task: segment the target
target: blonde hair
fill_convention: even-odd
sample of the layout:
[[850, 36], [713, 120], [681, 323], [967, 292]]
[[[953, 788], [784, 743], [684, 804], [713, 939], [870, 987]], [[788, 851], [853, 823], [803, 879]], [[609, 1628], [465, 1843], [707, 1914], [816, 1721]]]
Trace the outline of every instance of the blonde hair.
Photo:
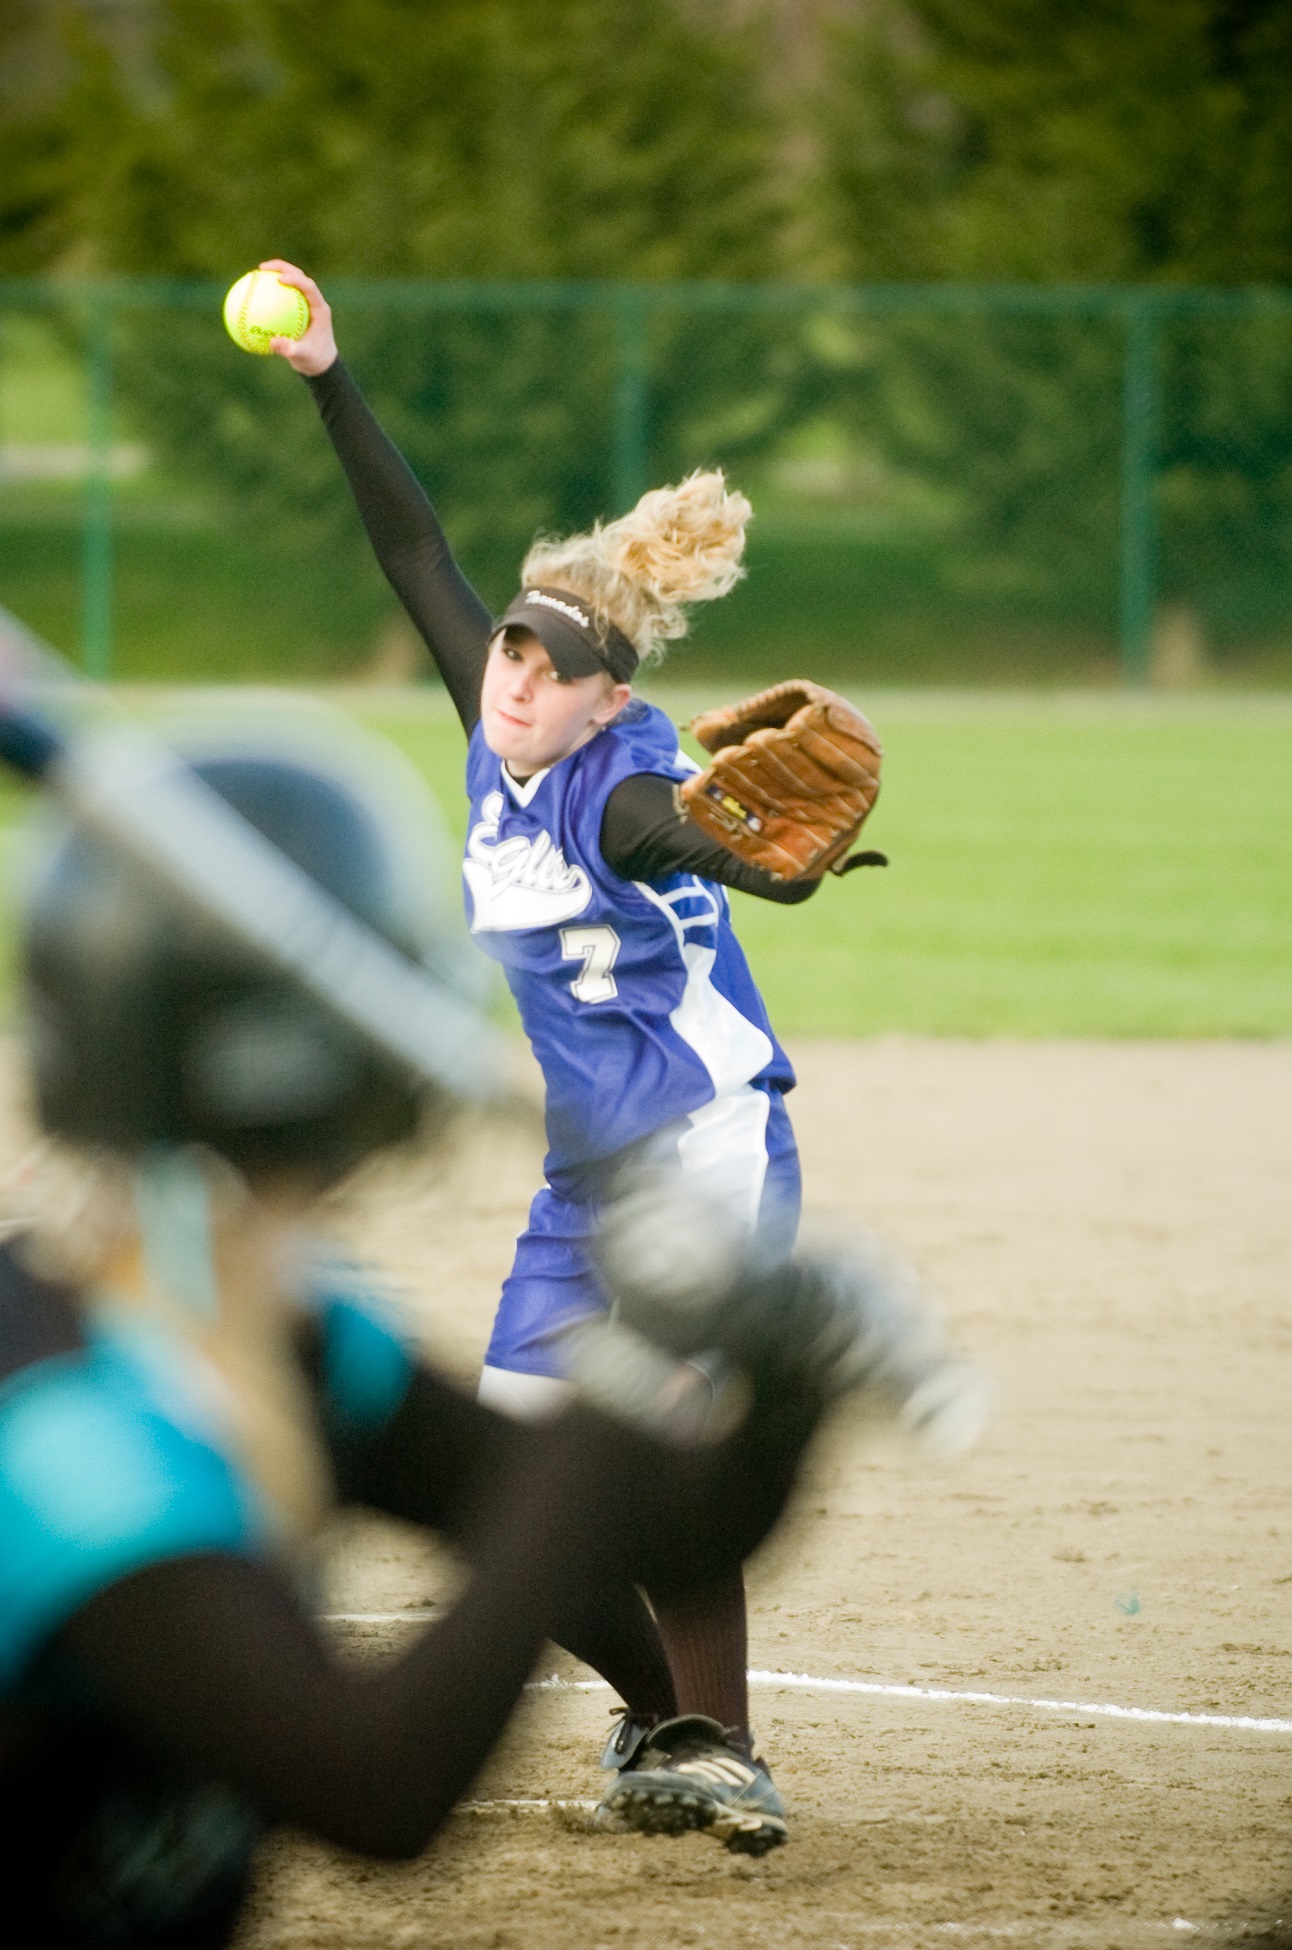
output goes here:
[[[158, 1149], [141, 1169], [119, 1153], [88, 1153], [47, 1140], [22, 1162], [21, 1210], [5, 1214], [6, 1230], [19, 1224], [21, 1257], [40, 1276], [74, 1286], [85, 1314], [168, 1344], [226, 1445], [264, 1499], [278, 1544], [287, 1551], [310, 1540], [330, 1514], [336, 1500], [332, 1471], [295, 1343], [303, 1306], [291, 1262], [301, 1256], [295, 1227], [251, 1195], [239, 1174], [217, 1154], [194, 1147]], [[181, 1228], [163, 1264], [150, 1250], [149, 1225], [139, 1198], [144, 1171], [163, 1174], [157, 1188]], [[199, 1304], [182, 1288], [185, 1270], [209, 1287]]]
[[522, 584], [560, 588], [588, 603], [601, 624], [613, 624], [632, 642], [643, 662], [659, 660], [665, 644], [687, 634], [689, 605], [725, 596], [745, 574], [741, 560], [752, 507], [743, 494], [728, 489], [721, 470], [696, 471], [676, 486], [647, 491], [628, 514], [576, 537], [538, 539], [530, 550], [522, 567]]

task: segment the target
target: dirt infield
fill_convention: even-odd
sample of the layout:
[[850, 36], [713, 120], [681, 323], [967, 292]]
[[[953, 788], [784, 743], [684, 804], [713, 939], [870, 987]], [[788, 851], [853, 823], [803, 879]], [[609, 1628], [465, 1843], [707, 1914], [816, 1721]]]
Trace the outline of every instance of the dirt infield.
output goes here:
[[[490, 1950], [696, 1945], [926, 1946], [964, 1939], [1128, 1947], [1186, 1938], [1275, 1940], [1292, 1883], [1292, 1733], [1220, 1724], [1222, 1716], [1292, 1718], [1292, 1323], [1287, 1309], [1292, 1222], [1292, 1046], [980, 1043], [904, 1040], [798, 1046], [802, 1087], [795, 1102], [811, 1220], [832, 1226], [864, 1218], [904, 1241], [945, 1293], [956, 1332], [991, 1365], [999, 1398], [981, 1451], [948, 1474], [913, 1474], [839, 1434], [817, 1457], [795, 1523], [754, 1570], [753, 1666], [924, 1689], [912, 1694], [824, 1693], [759, 1686], [754, 1719], [793, 1810], [793, 1845], [759, 1864], [732, 1859], [707, 1840], [614, 1839], [589, 1832], [584, 1803], [599, 1790], [591, 1756], [606, 1724], [607, 1694], [556, 1687], [532, 1693], [467, 1810], [424, 1860], [397, 1870], [359, 1865], [289, 1839], [271, 1850], [244, 1950], [358, 1950], [375, 1945]], [[537, 1135], [479, 1127], [433, 1190], [411, 1169], [373, 1181], [348, 1208], [354, 1239], [425, 1299], [427, 1339], [464, 1373], [479, 1359], [496, 1290], [537, 1172]], [[394, 1529], [350, 1526], [333, 1548], [330, 1611], [351, 1614], [422, 1612], [445, 1602], [453, 1571]], [[396, 1618], [331, 1626], [361, 1657], [382, 1653], [411, 1628]], [[1121, 1706], [1218, 1716], [1195, 1724], [1129, 1720], [1086, 1709]], [[588, 1677], [554, 1654], [542, 1674]], [[1010, 1695], [1012, 1704], [935, 1695]]]

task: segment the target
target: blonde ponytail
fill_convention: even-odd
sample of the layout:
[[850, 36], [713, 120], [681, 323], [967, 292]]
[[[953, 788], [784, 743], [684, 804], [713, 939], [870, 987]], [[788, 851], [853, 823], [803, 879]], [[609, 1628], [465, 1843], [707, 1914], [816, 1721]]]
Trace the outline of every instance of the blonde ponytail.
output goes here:
[[686, 635], [688, 605], [725, 596], [745, 574], [741, 561], [751, 506], [742, 493], [728, 490], [722, 471], [695, 471], [678, 485], [647, 491], [629, 513], [608, 524], [597, 523], [589, 534], [537, 541], [528, 553], [522, 568], [522, 584], [564, 589], [590, 605], [601, 624], [612, 623], [632, 642], [643, 662], [660, 658], [664, 644]]

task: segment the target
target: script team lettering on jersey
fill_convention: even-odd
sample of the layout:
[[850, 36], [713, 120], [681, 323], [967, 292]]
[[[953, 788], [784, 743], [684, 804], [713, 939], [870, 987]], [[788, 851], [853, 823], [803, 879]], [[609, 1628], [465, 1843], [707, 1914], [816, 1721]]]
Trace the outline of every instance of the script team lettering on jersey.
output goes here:
[[531, 838], [519, 833], [501, 842], [498, 837], [505, 801], [501, 790], [487, 794], [481, 806], [481, 818], [470, 830], [463, 872], [472, 897], [474, 932], [515, 931], [551, 925], [581, 915], [592, 897], [588, 877], [580, 867], [568, 865], [564, 853], [546, 830]]

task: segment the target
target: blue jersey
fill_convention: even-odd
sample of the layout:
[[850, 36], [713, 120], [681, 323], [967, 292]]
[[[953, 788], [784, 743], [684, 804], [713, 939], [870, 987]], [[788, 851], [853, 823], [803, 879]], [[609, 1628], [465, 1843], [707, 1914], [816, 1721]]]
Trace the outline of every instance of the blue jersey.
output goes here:
[[469, 923], [477, 943], [502, 965], [547, 1085], [548, 1177], [553, 1183], [751, 1082], [788, 1090], [795, 1082], [734, 933], [725, 888], [685, 872], [650, 883], [627, 881], [601, 858], [600, 831], [607, 798], [630, 775], [649, 772], [679, 781], [695, 770], [665, 713], [638, 700], [591, 741], [519, 786], [475, 726], [466, 768], [471, 814], [464, 869]]

